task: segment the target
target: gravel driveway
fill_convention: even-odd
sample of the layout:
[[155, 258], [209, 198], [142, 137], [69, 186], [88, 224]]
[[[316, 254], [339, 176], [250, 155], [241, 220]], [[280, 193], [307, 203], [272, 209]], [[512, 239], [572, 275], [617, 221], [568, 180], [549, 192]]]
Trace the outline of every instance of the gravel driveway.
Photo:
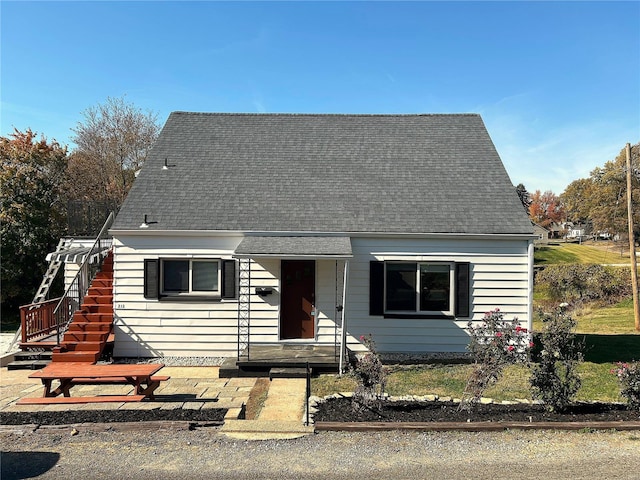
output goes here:
[[640, 475], [640, 435], [636, 432], [600, 432], [512, 431], [493, 433], [423, 433], [409, 432], [359, 433], [325, 432], [295, 440], [251, 442], [226, 439], [214, 427], [188, 431], [104, 432], [97, 433], [83, 432], [73, 436], [68, 429], [55, 433], [0, 433], [2, 453], [2, 480], [29, 478], [81, 480], [90, 479], [279, 479], [411, 479], [434, 478], [449, 479], [599, 479], [638, 479]]

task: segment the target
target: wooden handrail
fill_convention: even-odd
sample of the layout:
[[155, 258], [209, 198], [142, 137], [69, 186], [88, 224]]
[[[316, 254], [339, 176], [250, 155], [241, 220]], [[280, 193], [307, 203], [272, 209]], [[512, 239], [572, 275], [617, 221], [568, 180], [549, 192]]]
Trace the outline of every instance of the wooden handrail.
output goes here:
[[43, 302], [25, 305], [20, 307], [21, 329], [21, 339], [22, 343], [26, 343], [33, 339], [45, 336], [49, 334], [57, 329], [57, 319], [54, 313], [56, 306], [61, 302], [61, 297]]

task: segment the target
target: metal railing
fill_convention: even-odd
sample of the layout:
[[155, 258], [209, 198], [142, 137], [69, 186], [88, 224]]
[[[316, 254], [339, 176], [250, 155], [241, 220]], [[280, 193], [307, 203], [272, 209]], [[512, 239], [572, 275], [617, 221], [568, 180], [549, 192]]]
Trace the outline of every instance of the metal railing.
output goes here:
[[[94, 243], [89, 251], [86, 255], [81, 266], [73, 280], [66, 290], [64, 294], [59, 300], [53, 312], [55, 318], [57, 323], [56, 327], [56, 341], [59, 346], [61, 334], [67, 329], [73, 317], [73, 315], [79, 308], [85, 296], [92, 281], [99, 269], [111, 243], [108, 231], [114, 220], [114, 214], [112, 211], [104, 224]], [[95, 258], [96, 262], [92, 262]]]

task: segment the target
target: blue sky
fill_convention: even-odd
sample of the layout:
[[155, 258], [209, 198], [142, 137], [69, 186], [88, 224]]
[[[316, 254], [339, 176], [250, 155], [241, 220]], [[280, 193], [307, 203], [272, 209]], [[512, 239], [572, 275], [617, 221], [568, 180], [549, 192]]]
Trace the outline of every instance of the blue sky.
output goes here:
[[550, 189], [560, 194], [567, 185], [618, 154], [626, 143], [640, 141], [640, 2], [236, 2], [0, 2], [1, 27], [1, 135], [28, 128], [71, 146], [72, 130], [81, 119], [83, 110], [121, 95], [141, 109], [156, 112], [162, 124], [171, 111], [359, 113], [480, 113], [515, 185], [523, 182], [529, 191]]

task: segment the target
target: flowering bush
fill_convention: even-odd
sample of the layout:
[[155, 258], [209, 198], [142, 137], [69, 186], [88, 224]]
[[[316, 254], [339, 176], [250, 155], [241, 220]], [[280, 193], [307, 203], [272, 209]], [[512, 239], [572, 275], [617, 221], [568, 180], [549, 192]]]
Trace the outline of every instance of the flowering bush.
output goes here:
[[357, 385], [352, 398], [352, 407], [355, 411], [359, 411], [365, 408], [370, 408], [376, 405], [381, 408], [381, 401], [385, 386], [388, 373], [387, 369], [383, 365], [377, 353], [372, 336], [370, 335], [360, 337], [360, 340], [369, 351], [356, 360], [355, 364], [351, 369], [350, 374], [356, 381]]
[[539, 356], [539, 362], [534, 366], [530, 380], [533, 397], [543, 401], [548, 411], [563, 411], [568, 407], [581, 385], [581, 380], [577, 372], [577, 368], [582, 359], [583, 343], [577, 341], [574, 331], [576, 324], [572, 317], [565, 313], [566, 304], [562, 304], [553, 314], [544, 314], [542, 319], [544, 326], [540, 336], [541, 348]]
[[467, 326], [471, 339], [468, 348], [472, 356], [474, 364], [472, 372], [467, 382], [460, 404], [459, 409], [465, 409], [470, 410], [474, 404], [478, 402], [486, 389], [499, 380], [505, 367], [514, 364], [528, 361], [529, 351], [533, 345], [528, 330], [520, 326], [518, 319], [514, 318], [510, 321], [504, 320], [504, 314], [497, 309], [485, 313], [482, 323], [474, 324], [471, 320]]
[[627, 399], [630, 408], [636, 410], [640, 410], [640, 362], [626, 363], [618, 362], [616, 367], [611, 371], [618, 377], [621, 388], [621, 395]]

